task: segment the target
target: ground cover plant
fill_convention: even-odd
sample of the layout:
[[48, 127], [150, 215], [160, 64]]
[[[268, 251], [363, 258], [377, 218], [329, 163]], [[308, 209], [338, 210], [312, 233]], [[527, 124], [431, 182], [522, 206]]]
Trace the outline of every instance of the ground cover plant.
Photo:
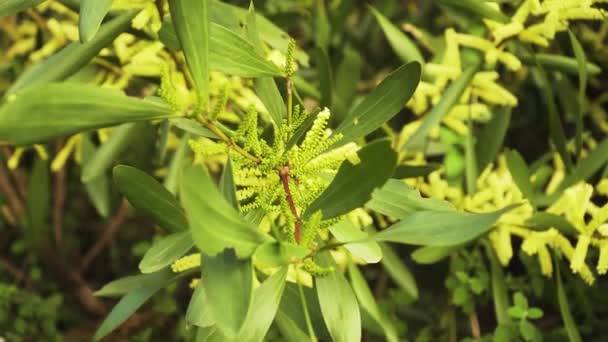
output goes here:
[[604, 69], [608, 61], [605, 0], [400, 1], [300, 0], [221, 1], [217, 0], [0, 0], [0, 252], [0, 338], [9, 341], [498, 341], [602, 341], [608, 252], [608, 119]]

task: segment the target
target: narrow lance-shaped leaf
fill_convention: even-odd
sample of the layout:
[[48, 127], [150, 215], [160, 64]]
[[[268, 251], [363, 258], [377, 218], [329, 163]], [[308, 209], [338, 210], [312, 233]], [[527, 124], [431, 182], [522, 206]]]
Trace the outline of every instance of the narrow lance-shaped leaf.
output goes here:
[[[237, 76], [246, 77], [267, 77], [282, 76], [282, 71], [272, 63], [266, 60], [263, 56], [258, 53], [253, 45], [233, 31], [223, 26], [213, 23], [210, 26], [209, 69]], [[164, 22], [160, 35], [163, 43], [173, 48], [179, 48], [180, 46], [171, 22]]]
[[451, 6], [475, 14], [481, 18], [485, 18], [494, 20], [502, 23], [506, 23], [510, 22], [510, 18], [503, 13], [487, 4], [487, 3], [474, 0], [439, 0], [439, 3]]
[[348, 250], [350, 254], [359, 259], [363, 260], [367, 263], [376, 263], [380, 261], [382, 257], [382, 252], [380, 247], [377, 242], [370, 240], [368, 234], [354, 224], [347, 220], [343, 220], [328, 228], [338, 242], [345, 243], [344, 247]]
[[168, 105], [160, 101], [144, 100], [126, 96], [120, 91], [83, 84], [67, 83], [55, 83], [29, 87], [11, 98], [4, 106], [0, 107], [0, 139], [16, 145], [27, 145], [74, 133], [106, 127], [128, 122], [144, 121], [171, 117], [175, 115]]
[[[273, 78], [267, 77], [262, 77], [254, 79], [254, 85], [256, 93], [266, 108], [275, 124], [279, 126], [282, 122], [286, 108], [285, 107], [282, 96]], [[246, 33], [249, 40], [255, 48], [257, 53], [263, 56], [263, 44], [258, 33], [257, 27], [255, 11], [252, 0], [247, 17], [247, 28]]]
[[[534, 55], [534, 57], [526, 56], [518, 56], [522, 62], [528, 65], [537, 65], [537, 64], [550, 70], [562, 71], [563, 72], [572, 75], [577, 75], [579, 63], [575, 58], [554, 54], [539, 53]], [[602, 70], [598, 65], [587, 62], [586, 67], [589, 75], [595, 75], [600, 74]]]
[[400, 67], [394, 71], [385, 79], [355, 108], [354, 108], [336, 130], [334, 134], [343, 134], [343, 139], [337, 144], [344, 144], [362, 137], [372, 132], [385, 123], [402, 110], [405, 105], [413, 94], [420, 80], [421, 68], [420, 64], [416, 62], [411, 62]]
[[94, 37], [98, 30], [101, 23], [111, 7], [112, 0], [82, 0], [80, 5], [79, 20], [79, 27], [80, 41], [84, 43], [88, 42]]
[[527, 165], [523, 158], [517, 151], [513, 150], [506, 151], [506, 159], [508, 168], [511, 174], [513, 180], [517, 186], [524, 196], [526, 198], [532, 202], [534, 202], [535, 196], [532, 184], [530, 180], [530, 173]]
[[48, 58], [38, 63], [25, 71], [11, 87], [7, 92], [9, 96], [18, 92], [26, 87], [36, 85], [49, 83], [66, 79], [74, 74], [82, 68], [104, 48], [108, 46], [118, 35], [128, 29], [132, 20], [138, 12], [133, 11], [129, 11], [113, 19], [102, 25], [95, 37], [86, 43], [74, 42], [59, 51]]
[[503, 270], [493, 249], [490, 244], [485, 244], [486, 249], [486, 253], [490, 261], [491, 281], [492, 294], [497, 322], [500, 325], [507, 325], [512, 323], [507, 311], [510, 306], [509, 302], [507, 286], [504, 277]]
[[389, 21], [390, 20], [380, 13], [376, 8], [369, 6], [373, 14], [376, 18], [394, 51], [401, 60], [404, 63], [415, 61], [424, 64], [424, 59], [418, 48], [410, 38]]
[[238, 210], [239, 209], [239, 205], [236, 194], [236, 190], [233, 173], [232, 163], [230, 158], [228, 158], [222, 173], [219, 184], [220, 190], [222, 194], [228, 203], [234, 208]]
[[2, 17], [16, 14], [17, 13], [28, 8], [35, 6], [44, 1], [45, 0], [0, 0], [0, 17]]
[[[323, 318], [332, 338], [336, 342], [341, 342], [360, 341], [361, 337], [361, 319], [359, 307], [356, 297], [351, 287], [341, 272], [337, 270], [325, 276], [315, 278], [315, 284]], [[333, 262], [330, 255], [326, 252], [317, 256], [318, 261], [321, 266], [332, 266]]]
[[129, 166], [120, 165], [114, 168], [113, 173], [115, 183], [119, 190], [129, 201], [133, 207], [152, 219], [161, 226], [173, 232], [184, 231], [188, 226], [187, 220], [183, 210], [174, 195], [169, 192], [159, 183], [153, 178], [144, 172]]
[[382, 313], [365, 279], [358, 268], [354, 263], [349, 263], [348, 270], [353, 290], [358, 300], [360, 307], [366, 311], [369, 315], [383, 330], [387, 341], [391, 342], [395, 342], [399, 341], [397, 333], [394, 327]]
[[414, 212], [427, 210], [442, 211], [456, 211], [452, 204], [446, 201], [433, 198], [423, 198], [418, 191], [408, 186], [405, 182], [391, 178], [384, 186], [374, 191], [371, 200], [365, 204], [365, 207], [382, 214], [399, 219], [403, 219]]
[[406, 244], [432, 246], [448, 246], [460, 244], [467, 242], [487, 232], [501, 215], [515, 207], [516, 206], [510, 206], [491, 213], [477, 214], [447, 211], [424, 211], [413, 213], [390, 227], [376, 234], [374, 238], [379, 241], [386, 241]]
[[195, 84], [199, 101], [204, 105], [208, 105], [209, 97], [209, 84], [210, 74], [209, 70], [210, 32], [210, 0], [199, 0], [195, 1], [187, 0], [169, 0], [169, 5], [172, 17], [180, 44], [183, 50], [190, 71]]
[[[104, 174], [103, 175], [84, 183], [86, 191], [93, 205], [101, 217], [106, 218], [110, 215], [110, 179], [108, 175]], [[91, 140], [91, 133], [83, 135], [81, 143], [82, 155], [82, 166], [85, 167], [91, 161], [91, 157], [96, 153], [97, 149]]]
[[383, 185], [389, 178], [392, 174], [397, 160], [397, 157], [388, 140], [379, 140], [366, 146], [358, 152], [360, 163], [354, 166], [348, 161], [343, 162], [332, 182], [307, 209], [304, 214], [304, 217], [308, 217], [320, 209], [325, 220], [345, 214], [358, 207], [363, 205], [369, 200], [374, 189]]
[[95, 296], [112, 297], [123, 295], [137, 288], [167, 281], [175, 275], [170, 269], [167, 268], [159, 271], [147, 274], [141, 274], [119, 278], [105, 285], [99, 290], [94, 293]]
[[502, 147], [509, 125], [511, 117], [511, 107], [504, 106], [496, 111], [489, 122], [485, 124], [477, 136], [477, 140], [475, 147], [478, 171], [479, 173], [483, 172], [488, 164], [495, 160], [496, 157]]
[[251, 259], [239, 260], [233, 250], [226, 250], [212, 257], [203, 254], [202, 264], [204, 264], [202, 270], [203, 284], [207, 298], [207, 303], [209, 306], [216, 324], [225, 335], [232, 336], [236, 336], [244, 323], [252, 302], [253, 282], [253, 271]]
[[91, 157], [91, 158], [83, 167], [81, 178], [84, 183], [88, 182], [104, 174], [111, 165], [113, 161], [127, 149], [130, 143], [135, 136], [136, 124], [126, 124], [116, 128], [108, 140], [99, 147]]
[[402, 148], [406, 150], [411, 149], [420, 149], [422, 146], [426, 137], [432, 128], [439, 124], [442, 120], [458, 102], [466, 89], [467, 89], [473, 78], [479, 68], [479, 65], [468, 67], [456, 80], [451, 83], [441, 97], [439, 101], [426, 116], [423, 120], [422, 123]]
[[578, 103], [578, 107], [575, 113], [576, 131], [575, 143], [576, 147], [576, 154], [579, 159], [582, 148], [583, 120], [584, 108], [586, 99], [587, 77], [587, 59], [582, 46], [572, 31], [568, 31], [571, 43], [578, 65], [579, 86]]
[[264, 281], [261, 286], [256, 289], [253, 294], [253, 302], [250, 310], [238, 336], [234, 341], [253, 342], [262, 342], [264, 339], [277, 313], [285, 287], [285, 283], [288, 267], [284, 266]]
[[188, 252], [194, 245], [189, 231], [186, 231], [166, 236], [153, 243], [149, 250], [146, 252], [139, 265], [139, 268], [142, 273], [150, 273], [155, 272], [171, 264]]
[[574, 320], [563, 284], [560, 267], [558, 258], [556, 258], [555, 262], [557, 290], [557, 297], [559, 308], [566, 331], [570, 342], [581, 342], [582, 339], [578, 330], [577, 324]]
[[197, 247], [209, 255], [215, 255], [227, 248], [234, 248], [239, 257], [247, 257], [253, 254], [257, 247], [270, 240], [270, 238], [245, 221], [237, 210], [232, 207], [223, 197], [206, 170], [198, 166], [190, 166], [183, 171], [180, 190], [182, 202], [188, 218], [193, 239]]
[[383, 255], [381, 262], [383, 268], [398, 286], [413, 298], [416, 299], [419, 297], [419, 291], [414, 277], [411, 271], [404, 262], [394, 251], [388, 244], [380, 244]]

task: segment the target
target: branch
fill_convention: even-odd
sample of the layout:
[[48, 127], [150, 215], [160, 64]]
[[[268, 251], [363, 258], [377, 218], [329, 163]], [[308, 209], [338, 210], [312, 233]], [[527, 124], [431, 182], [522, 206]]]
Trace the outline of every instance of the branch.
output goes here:
[[289, 186], [289, 166], [285, 166], [280, 169], [279, 173], [286, 195], [286, 199], [289, 205], [291, 211], [296, 221], [295, 224], [295, 239], [298, 245], [300, 244], [301, 236], [301, 229], [302, 221], [299, 215], [292, 196]]
[[110, 221], [103, 234], [94, 245], [84, 256], [81, 263], [80, 272], [84, 273], [90, 265], [90, 264], [98, 255], [111, 241], [122, 225], [126, 219], [129, 211], [129, 205], [126, 199], [123, 199], [121, 205], [114, 216]]
[[14, 216], [18, 218], [22, 216], [25, 211], [23, 204], [17, 193], [13, 187], [8, 177], [7, 172], [5, 168], [3, 163], [0, 163], [0, 189], [7, 199], [9, 205]]

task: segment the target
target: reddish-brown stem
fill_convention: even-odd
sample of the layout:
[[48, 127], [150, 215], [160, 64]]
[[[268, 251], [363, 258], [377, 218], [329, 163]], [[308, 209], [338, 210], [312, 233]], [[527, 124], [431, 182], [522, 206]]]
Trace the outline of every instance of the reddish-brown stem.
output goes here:
[[279, 173], [282, 184], [286, 195], [286, 199], [289, 205], [291, 211], [295, 219], [295, 239], [298, 245], [300, 244], [301, 236], [301, 228], [302, 222], [300, 218], [291, 193], [289, 186], [289, 166], [285, 166], [280, 169]]
[[110, 243], [119, 229], [123, 224], [127, 217], [129, 210], [129, 203], [124, 199], [115, 215], [111, 220], [105, 230], [103, 234], [91, 249], [86, 253], [82, 259], [80, 270], [81, 273], [84, 273], [87, 269], [92, 261], [96, 258], [99, 253], [103, 251], [106, 246]]

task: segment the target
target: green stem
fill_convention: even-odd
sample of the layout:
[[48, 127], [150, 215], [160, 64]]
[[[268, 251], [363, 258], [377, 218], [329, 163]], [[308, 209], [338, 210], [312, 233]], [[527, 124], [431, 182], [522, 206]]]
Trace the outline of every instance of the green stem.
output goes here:
[[288, 127], [291, 127], [292, 123], [293, 101], [293, 82], [291, 78], [291, 76], [288, 76], [286, 80], [287, 96], [287, 121]]
[[261, 161], [261, 159], [251, 154], [237, 144], [231, 139], [220, 129], [218, 127], [214, 122], [199, 115], [198, 119], [204, 126], [210, 130], [215, 134], [223, 141], [237, 152], [246, 158], [254, 162], [259, 164]]
[[305, 319], [308, 331], [310, 337], [312, 342], [314, 342], [318, 341], [318, 340], [315, 334], [310, 316], [306, 302], [303, 289], [299, 279], [297, 279], [298, 289], [301, 302], [305, 317]]

